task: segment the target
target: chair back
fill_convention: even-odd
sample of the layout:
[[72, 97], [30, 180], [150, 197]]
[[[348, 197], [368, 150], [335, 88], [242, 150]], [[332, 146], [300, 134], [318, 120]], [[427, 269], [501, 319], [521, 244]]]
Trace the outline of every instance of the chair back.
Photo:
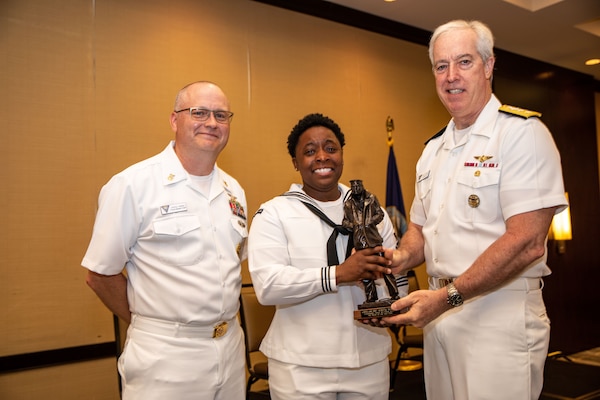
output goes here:
[[240, 314], [241, 324], [245, 334], [247, 351], [250, 352], [258, 351], [260, 344], [266, 333], [269, 327], [275, 312], [275, 306], [263, 306], [258, 300], [252, 284], [244, 284], [241, 289], [240, 302]]
[[253, 384], [261, 380], [268, 380], [268, 363], [266, 357], [259, 349], [261, 343], [269, 327], [275, 312], [275, 306], [264, 306], [260, 304], [258, 300], [252, 284], [243, 284], [240, 295], [240, 308], [239, 313], [241, 326], [244, 332], [246, 351], [246, 363], [249, 374], [246, 387], [246, 398], [249, 399]]
[[[398, 349], [393, 367], [391, 368], [390, 391], [394, 390], [395, 383], [397, 372], [399, 368], [404, 371], [410, 371], [422, 368], [422, 362], [413, 360], [409, 357], [403, 359], [403, 353], [408, 355], [407, 350], [410, 348], [423, 348], [423, 334], [422, 329], [404, 325], [393, 325], [389, 327], [398, 345]], [[407, 271], [408, 287], [408, 294], [420, 289], [419, 283], [415, 271], [411, 269]], [[409, 333], [408, 328], [412, 328]], [[403, 362], [402, 367], [400, 362]]]

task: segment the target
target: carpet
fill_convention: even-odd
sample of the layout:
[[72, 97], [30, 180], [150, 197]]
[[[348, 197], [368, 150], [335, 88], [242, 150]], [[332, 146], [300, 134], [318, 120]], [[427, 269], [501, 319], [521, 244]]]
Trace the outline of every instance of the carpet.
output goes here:
[[[544, 385], [540, 400], [600, 400], [600, 348], [597, 348], [566, 356], [554, 357], [549, 357], [545, 365], [544, 378]], [[399, 371], [396, 380], [394, 390], [390, 392], [389, 400], [426, 400], [423, 375], [423, 369], [415, 371]], [[256, 394], [251, 396], [250, 399], [269, 399], [268, 393], [264, 392], [260, 395]]]
[[[570, 355], [553, 358], [548, 358], [545, 366], [544, 377], [544, 386], [539, 400], [600, 400], [600, 349], [592, 349], [587, 351]], [[395, 387], [389, 396], [390, 400], [426, 400], [424, 385], [423, 370], [406, 372], [398, 372]]]
[[576, 363], [576, 362], [549, 359], [546, 363], [545, 370], [545, 379], [542, 393], [540, 400], [560, 399], [565, 400], [585, 400], [600, 399], [600, 366]]

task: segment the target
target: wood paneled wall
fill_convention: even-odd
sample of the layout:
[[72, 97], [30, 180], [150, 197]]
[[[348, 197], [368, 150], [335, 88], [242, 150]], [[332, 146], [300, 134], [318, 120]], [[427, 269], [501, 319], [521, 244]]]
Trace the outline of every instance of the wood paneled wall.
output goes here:
[[[193, 80], [212, 80], [224, 87], [235, 113], [230, 141], [218, 164], [237, 178], [247, 190], [250, 215], [266, 200], [282, 192], [299, 179], [286, 152], [286, 137], [293, 125], [308, 112], [323, 112], [338, 122], [346, 135], [344, 182], [361, 177], [368, 189], [384, 200], [387, 151], [385, 122], [388, 115], [395, 120], [394, 145], [407, 209], [414, 193], [414, 167], [426, 140], [450, 118], [436, 97], [425, 46], [399, 38], [248, 0], [143, 0], [55, 0], [5, 1], [0, 7], [0, 88], [0, 154], [7, 168], [0, 170], [5, 211], [0, 214], [0, 242], [3, 256], [0, 260], [0, 359], [21, 354], [106, 343], [114, 340], [112, 316], [85, 285], [81, 261], [90, 236], [100, 187], [114, 174], [133, 163], [160, 152], [173, 135], [167, 122], [177, 90]], [[598, 166], [593, 118], [593, 97], [582, 83], [562, 85], [562, 74], [557, 81], [531, 81], [531, 75], [522, 76], [514, 60], [499, 58], [495, 86], [503, 101], [542, 110], [563, 154], [566, 184], [572, 203], [574, 236], [566, 255], [549, 259], [556, 274], [547, 281], [549, 309], [553, 322], [553, 343], [560, 351], [598, 343], [598, 323], [590, 327], [590, 318], [580, 306], [598, 293], [586, 287], [587, 281], [598, 282], [598, 257], [593, 251], [598, 232]], [[114, 398], [116, 383], [114, 361], [79, 363], [77, 368], [62, 367], [0, 375], [0, 398], [34, 398], [53, 390], [81, 399], [82, 386], [98, 398]], [[25, 381], [40, 383], [26, 392], [18, 389]], [[93, 373], [99, 380], [84, 380]]]
[[[3, 3], [0, 7], [1, 42], [0, 85], [3, 94], [0, 98], [1, 155], [8, 168], [1, 170], [5, 211], [0, 215], [2, 256], [0, 263], [0, 359], [43, 351], [106, 343], [114, 340], [112, 317], [84, 282], [85, 270], [79, 266], [91, 234], [100, 187], [114, 174], [133, 163], [160, 152], [173, 136], [168, 123], [176, 92], [188, 82], [207, 79], [220, 84], [229, 96], [234, 114], [230, 142], [219, 160], [219, 165], [237, 178], [246, 189], [251, 215], [262, 202], [288, 189], [290, 183], [300, 181], [286, 150], [287, 135], [298, 120], [309, 112], [322, 112], [337, 121], [346, 135], [344, 182], [361, 177], [368, 189], [384, 199], [387, 153], [386, 117], [395, 119], [395, 150], [407, 202], [413, 195], [414, 167], [425, 140], [449, 119], [435, 94], [425, 47], [329, 21], [246, 0], [145, 0], [56, 0], [23, 0]], [[79, 376], [93, 372], [84, 363], [64, 381], [56, 380], [51, 368], [3, 375], [0, 381], [0, 399], [13, 394], [8, 388], [21, 383], [24, 376], [39, 382], [38, 392], [45, 393], [49, 386], [79, 385]], [[109, 385], [116, 385], [112, 363]]]
[[496, 93], [506, 102], [542, 112], [542, 119], [552, 132], [561, 156], [565, 189], [569, 194], [573, 234], [573, 240], [567, 242], [566, 254], [558, 254], [555, 242], [549, 241], [548, 264], [554, 273], [545, 279], [544, 297], [552, 325], [550, 351], [561, 351], [567, 354], [600, 346], [600, 320], [594, 314], [587, 311], [589, 304], [596, 304], [600, 298], [597, 290], [588, 290], [589, 282], [600, 280], [600, 258], [594, 250], [600, 234], [600, 189], [599, 184], [595, 102], [592, 77], [548, 65], [500, 51], [498, 57], [494, 88]]

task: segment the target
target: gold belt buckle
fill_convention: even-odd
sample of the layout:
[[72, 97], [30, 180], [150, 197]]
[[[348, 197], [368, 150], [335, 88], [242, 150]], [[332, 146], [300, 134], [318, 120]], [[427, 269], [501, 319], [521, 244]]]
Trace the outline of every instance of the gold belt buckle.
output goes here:
[[213, 338], [218, 338], [223, 336], [227, 333], [228, 329], [228, 324], [225, 320], [225, 322], [220, 322], [219, 324], [215, 325], [213, 332]]

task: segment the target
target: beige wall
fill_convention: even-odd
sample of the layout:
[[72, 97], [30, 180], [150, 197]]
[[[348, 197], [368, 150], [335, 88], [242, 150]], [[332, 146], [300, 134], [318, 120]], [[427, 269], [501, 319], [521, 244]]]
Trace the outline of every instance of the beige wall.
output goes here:
[[[112, 175], [131, 164], [161, 151], [173, 136], [167, 121], [177, 89], [192, 81], [204, 79], [219, 83], [229, 95], [235, 114], [230, 142], [218, 164], [238, 179], [246, 189], [251, 215], [262, 202], [286, 190], [291, 182], [299, 182], [286, 151], [286, 137], [293, 125], [308, 112], [323, 112], [338, 122], [346, 135], [344, 183], [355, 178], [363, 179], [366, 187], [384, 201], [387, 153], [385, 121], [388, 115], [395, 120], [395, 150], [407, 209], [413, 196], [414, 166], [426, 139], [444, 125], [448, 117], [436, 97], [425, 47], [246, 0], [125, 0], [19, 0], [0, 4], [0, 154], [7, 168], [0, 169], [4, 212], [0, 213], [2, 257], [0, 263], [0, 356], [113, 341], [111, 315], [84, 284], [85, 271], [80, 265], [91, 232], [99, 189]], [[39, 381], [38, 393], [46, 393], [52, 385], [90, 385], [95, 394], [94, 385], [115, 387], [113, 361], [25, 372], [0, 376], [0, 398], [39, 398], [35, 393], [11, 390], [25, 382]], [[105, 382], [79, 380], [90, 373], [106, 378]], [[95, 398], [114, 398], [112, 390]], [[70, 369], [63, 379], [55, 378], [65, 368]]]
[[6, 400], [119, 400], [118, 379], [115, 360], [110, 358], [90, 361], [75, 364], [68, 364], [55, 367], [5, 374], [0, 374], [0, 398]]

